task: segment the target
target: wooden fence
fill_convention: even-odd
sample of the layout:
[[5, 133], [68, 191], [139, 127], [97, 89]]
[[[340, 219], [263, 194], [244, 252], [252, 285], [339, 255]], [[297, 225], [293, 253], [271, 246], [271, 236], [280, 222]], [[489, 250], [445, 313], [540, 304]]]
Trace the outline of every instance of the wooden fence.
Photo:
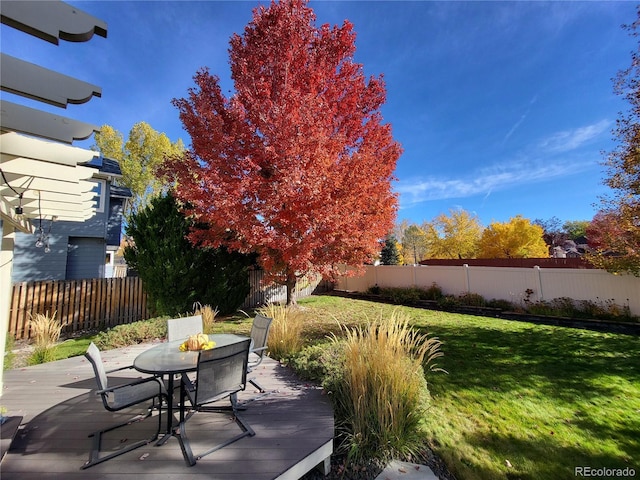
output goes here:
[[[14, 284], [8, 334], [17, 339], [30, 339], [29, 323], [30, 315], [55, 311], [63, 326], [63, 333], [67, 335], [84, 330], [103, 329], [150, 318], [150, 313], [147, 308], [147, 296], [140, 278], [135, 277], [79, 280], [27, 282]], [[246, 309], [254, 308], [270, 302], [278, 302], [286, 300], [286, 290], [284, 286], [263, 283], [264, 271], [257, 270], [248, 272], [251, 289], [241, 308]], [[334, 286], [318, 277], [300, 280], [294, 294], [294, 298], [302, 298], [318, 291], [328, 291]]]
[[149, 318], [147, 307], [147, 298], [141, 279], [136, 277], [58, 281], [25, 282], [14, 284], [10, 314], [8, 335], [12, 335], [17, 339], [25, 339], [30, 337], [29, 325], [30, 315], [56, 312], [57, 318], [62, 322], [64, 334], [87, 330], [102, 329]]

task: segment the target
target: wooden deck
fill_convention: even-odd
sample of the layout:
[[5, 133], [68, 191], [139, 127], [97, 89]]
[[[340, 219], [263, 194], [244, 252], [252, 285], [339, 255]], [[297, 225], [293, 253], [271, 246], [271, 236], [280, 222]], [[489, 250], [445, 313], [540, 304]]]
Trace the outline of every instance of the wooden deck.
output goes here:
[[[8, 409], [8, 416], [22, 416], [22, 424], [0, 466], [2, 480], [87, 479], [139, 480], [156, 479], [212, 479], [227, 480], [298, 479], [317, 466], [328, 468], [329, 458], [333, 450], [334, 421], [331, 405], [318, 388], [301, 383], [287, 368], [268, 358], [252, 374], [269, 393], [261, 396], [251, 385], [238, 396], [241, 402], [249, 400], [243, 415], [257, 435], [246, 437], [201, 459], [193, 468], [186, 465], [177, 440], [171, 437], [163, 446], [148, 445], [85, 470], [79, 469], [88, 458], [92, 439], [87, 436], [95, 430], [123, 421], [132, 415], [108, 413], [92, 390], [96, 388], [92, 368], [83, 356], [4, 372], [4, 390], [0, 403]], [[223, 438], [233, 436], [241, 430], [225, 413], [198, 413], [187, 422], [187, 432], [195, 453], [205, 450]], [[104, 450], [116, 448], [118, 444], [134, 440], [157, 426], [155, 416], [115, 431], [105, 438]], [[147, 344], [103, 352], [106, 370], [131, 364], [136, 355], [152, 345]], [[118, 377], [134, 378], [141, 376], [134, 370], [115, 373]]]

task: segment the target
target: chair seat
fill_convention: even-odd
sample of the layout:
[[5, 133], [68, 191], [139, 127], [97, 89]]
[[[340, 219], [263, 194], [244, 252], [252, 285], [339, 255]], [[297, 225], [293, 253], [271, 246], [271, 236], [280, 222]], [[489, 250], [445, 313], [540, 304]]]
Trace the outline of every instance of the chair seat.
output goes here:
[[[96, 393], [100, 395], [105, 409], [112, 411], [119, 411], [129, 407], [136, 406], [142, 408], [141, 404], [147, 403], [146, 413], [137, 415], [131, 419], [119, 424], [108, 427], [95, 432], [90, 435], [93, 439], [88, 461], [80, 468], [85, 469], [93, 466], [148, 444], [158, 438], [162, 423], [162, 413], [161, 406], [164, 401], [168, 401], [167, 391], [162, 381], [156, 377], [139, 378], [128, 383], [109, 387], [108, 382], [108, 377], [103, 364], [100, 351], [93, 341], [89, 346], [85, 355], [93, 367], [98, 389]], [[158, 411], [158, 423], [155, 432], [149, 437], [126, 445], [101, 457], [102, 447], [102, 438], [103, 434], [129, 425], [134, 422], [141, 421], [150, 417], [156, 407]], [[113, 371], [125, 370], [132, 367], [126, 366]]]
[[108, 399], [109, 406], [115, 410], [121, 409], [133, 404], [140, 403], [159, 395], [159, 390], [166, 394], [166, 390], [164, 384], [157, 378], [149, 378], [144, 381], [136, 384], [127, 385], [108, 393]]

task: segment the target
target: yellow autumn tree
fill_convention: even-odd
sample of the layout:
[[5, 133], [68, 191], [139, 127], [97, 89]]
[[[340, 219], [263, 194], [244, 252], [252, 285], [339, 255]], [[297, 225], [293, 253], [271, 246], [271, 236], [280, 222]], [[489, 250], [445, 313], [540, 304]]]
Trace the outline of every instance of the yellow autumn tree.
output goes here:
[[479, 258], [539, 258], [548, 257], [548, 247], [543, 238], [544, 230], [538, 225], [533, 224], [528, 220], [519, 215], [511, 218], [509, 222], [493, 222], [483, 232], [479, 244]]
[[449, 215], [443, 213], [434, 218], [431, 222], [425, 222], [422, 227], [426, 235], [427, 243], [426, 257], [447, 259], [456, 258], [476, 258], [483, 229], [477, 217], [462, 209], [452, 210]]
[[417, 264], [420, 260], [424, 259], [427, 251], [426, 234], [419, 226], [412, 224], [405, 229], [402, 239], [402, 250], [403, 260], [405, 264]]
[[126, 214], [143, 209], [149, 202], [153, 198], [162, 191], [163, 183], [161, 179], [156, 176], [156, 170], [167, 158], [181, 155], [184, 150], [182, 139], [172, 143], [166, 134], [158, 132], [145, 122], [139, 122], [133, 126], [126, 141], [119, 131], [108, 125], [103, 125], [99, 133], [95, 134], [95, 144], [93, 148], [99, 151], [104, 156], [118, 161], [122, 172], [122, 177], [118, 183], [130, 189], [133, 195], [130, 210]]

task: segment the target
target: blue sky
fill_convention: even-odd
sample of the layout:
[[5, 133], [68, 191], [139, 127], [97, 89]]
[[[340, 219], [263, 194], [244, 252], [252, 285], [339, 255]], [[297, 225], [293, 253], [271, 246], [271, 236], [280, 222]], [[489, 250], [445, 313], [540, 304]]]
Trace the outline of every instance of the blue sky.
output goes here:
[[[607, 193], [601, 161], [613, 145], [611, 132], [619, 112], [628, 107], [613, 91], [612, 76], [628, 65], [635, 42], [620, 25], [635, 21], [635, 2], [552, 2], [310, 1], [319, 24], [338, 24], [350, 19], [357, 34], [355, 60], [363, 64], [366, 75], [384, 74], [388, 100], [381, 112], [405, 150], [397, 165], [394, 188], [400, 195], [399, 220], [421, 223], [458, 207], [477, 215], [483, 225], [521, 215], [530, 219], [590, 220], [597, 210], [598, 196]], [[183, 129], [170, 99], [185, 96], [197, 69], [205, 65], [222, 80], [223, 91], [233, 90], [228, 63], [228, 40], [233, 33], [241, 33], [258, 1], [82, 2], [67, 2], [108, 23], [108, 38], [95, 37], [89, 43], [62, 43], [56, 47], [2, 25], [1, 39], [4, 52], [101, 86], [103, 97], [82, 105], [71, 105], [64, 111], [2, 93], [2, 98], [92, 123], [112, 125], [126, 136], [135, 122], [145, 121], [174, 141], [181, 137], [188, 147], [190, 140]], [[91, 140], [76, 145], [90, 146]]]

